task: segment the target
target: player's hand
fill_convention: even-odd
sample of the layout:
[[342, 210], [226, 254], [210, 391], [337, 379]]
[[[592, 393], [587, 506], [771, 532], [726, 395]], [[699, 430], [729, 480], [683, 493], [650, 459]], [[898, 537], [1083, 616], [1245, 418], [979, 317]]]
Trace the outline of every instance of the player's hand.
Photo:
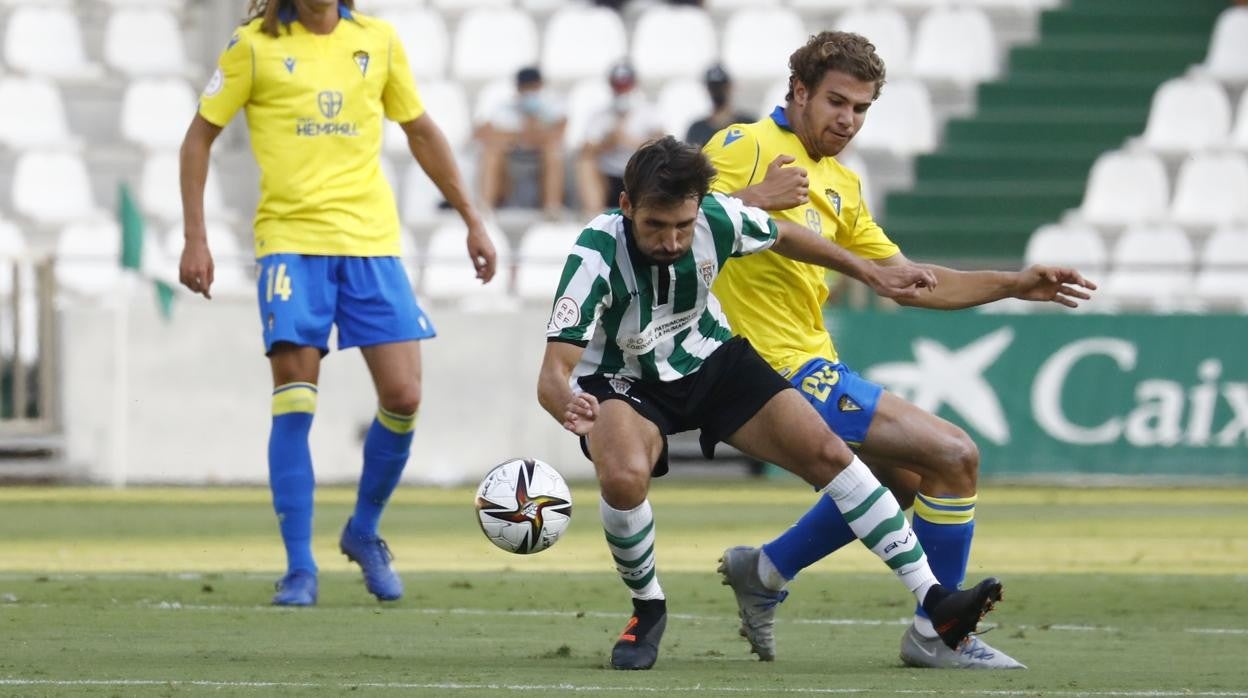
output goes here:
[[931, 292], [937, 286], [937, 277], [928, 267], [907, 263], [906, 264], [886, 265], [873, 264], [874, 272], [866, 281], [879, 296], [892, 299], [911, 299], [919, 297], [923, 293]]
[[179, 282], [194, 293], [203, 295], [207, 299], [211, 299], [210, 289], [214, 279], [214, 264], [212, 256], [206, 241], [203, 237], [191, 237], [184, 245], [180, 260], [179, 271]]
[[482, 222], [478, 221], [469, 225], [466, 243], [469, 256], [476, 271], [476, 278], [487, 284], [495, 275], [497, 262], [496, 251], [487, 230]]
[[1022, 300], [1053, 302], [1072, 308], [1078, 307], [1078, 302], [1074, 299], [1089, 300], [1091, 296], [1086, 290], [1096, 290], [1097, 286], [1094, 282], [1087, 280], [1076, 269], [1035, 265], [1019, 273], [1017, 289], [1013, 296]]
[[592, 428], [599, 413], [600, 405], [596, 397], [591, 394], [582, 392], [573, 396], [566, 407], [563, 423], [564, 428], [581, 436], [587, 435]]
[[807, 203], [809, 196], [809, 182], [807, 172], [803, 167], [787, 166], [796, 161], [794, 157], [781, 153], [768, 166], [762, 181], [750, 188], [752, 197], [757, 203], [755, 205], [765, 210], [774, 211], [786, 210]]

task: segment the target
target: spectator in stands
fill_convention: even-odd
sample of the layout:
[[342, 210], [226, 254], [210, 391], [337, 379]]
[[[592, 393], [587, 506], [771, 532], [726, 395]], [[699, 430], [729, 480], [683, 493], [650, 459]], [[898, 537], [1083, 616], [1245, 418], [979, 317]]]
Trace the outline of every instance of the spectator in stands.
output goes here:
[[248, 20], [226, 44], [181, 147], [181, 176], [185, 240], [180, 262], [180, 282], [209, 299], [215, 269], [204, 231], [203, 196], [212, 144], [241, 107], [245, 109], [252, 147], [261, 173], [261, 197], [254, 223], [260, 317], [274, 386], [268, 458], [270, 487], [287, 558], [287, 572], [278, 583], [274, 605], [307, 606], [317, 603], [317, 568], [311, 548], [314, 481], [308, 437], [317, 402], [317, 383], [322, 356], [328, 352], [331, 327], [337, 325], [339, 350], [359, 346], [377, 387], [378, 407], [363, 445], [363, 466], [355, 509], [342, 530], [338, 548], [363, 569], [366, 588], [380, 600], [396, 600], [403, 594], [403, 583], [391, 566], [392, 555], [378, 532], [379, 520], [408, 460], [421, 392], [420, 340], [434, 336], [433, 326], [417, 304], [399, 256], [399, 225], [393, 194], [381, 171], [382, 114], [402, 125], [411, 152], [467, 226], [466, 249], [483, 283], [495, 275], [496, 252], [481, 218], [471, 204], [448, 143], [420, 101], [402, 45], [392, 26], [355, 14], [353, 0], [251, 0]]
[[733, 81], [722, 65], [716, 63], [706, 71], [704, 81], [714, 109], [709, 115], [695, 122], [689, 127], [685, 141], [700, 147], [706, 144], [715, 133], [732, 124], [754, 121], [754, 115], [733, 109]]
[[481, 197], [487, 207], [511, 206], [525, 208], [542, 208], [550, 218], [561, 218], [564, 177], [563, 154], [563, 137], [566, 118], [561, 106], [545, 89], [540, 71], [534, 67], [525, 67], [517, 72], [515, 96], [496, 110], [478, 133], [482, 146], [480, 166], [481, 174]]
[[645, 142], [663, 136], [663, 129], [657, 110], [636, 87], [637, 80], [635, 71], [628, 62], [620, 62], [610, 69], [608, 79], [613, 95], [611, 104], [592, 118], [578, 161], [578, 193], [582, 209], [591, 217], [606, 208], [618, 207], [619, 195], [624, 191], [623, 177], [626, 164], [636, 149]]

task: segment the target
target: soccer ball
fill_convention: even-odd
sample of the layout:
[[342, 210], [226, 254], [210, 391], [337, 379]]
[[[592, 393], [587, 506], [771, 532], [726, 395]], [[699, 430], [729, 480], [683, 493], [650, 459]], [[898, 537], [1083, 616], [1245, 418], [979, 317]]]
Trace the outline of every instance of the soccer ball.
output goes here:
[[551, 466], [537, 459], [511, 459], [494, 467], [483, 479], [477, 491], [475, 506], [480, 526], [486, 537], [499, 548], [516, 554], [531, 554], [547, 549], [556, 542], [569, 525], [572, 509], [571, 495], [565, 479]]

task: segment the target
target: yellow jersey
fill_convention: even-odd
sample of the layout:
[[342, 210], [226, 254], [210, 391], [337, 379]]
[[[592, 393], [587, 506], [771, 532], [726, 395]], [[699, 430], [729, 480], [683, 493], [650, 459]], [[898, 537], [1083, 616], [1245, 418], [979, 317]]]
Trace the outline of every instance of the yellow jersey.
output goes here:
[[[810, 187], [808, 203], [788, 210], [770, 212], [773, 217], [799, 223], [866, 259], [884, 259], [900, 252], [867, 211], [858, 176], [831, 157], [813, 161], [789, 125], [783, 107], [779, 107], [768, 117], [753, 123], [732, 125], [716, 134], [703, 149], [719, 173], [711, 190], [730, 194], [762, 181], [769, 164], [782, 153], [796, 158], [791, 165], [806, 169]], [[712, 288], [734, 332], [745, 336], [773, 367], [787, 377], [812, 358], [838, 359], [821, 309], [829, 294], [825, 268], [788, 259], [772, 251], [732, 260], [727, 263]]]
[[381, 170], [383, 117], [402, 123], [417, 119], [424, 111], [403, 48], [391, 24], [340, 7], [340, 20], [330, 35], [313, 34], [288, 14], [277, 38], [262, 33], [259, 18], [238, 29], [220, 56], [217, 68], [201, 96], [199, 115], [215, 125], [224, 127], [241, 107], [245, 109], [252, 149], [261, 173], [261, 195], [254, 222], [256, 257], [280, 253], [356, 256], [397, 256], [399, 252], [399, 224], [394, 195]]

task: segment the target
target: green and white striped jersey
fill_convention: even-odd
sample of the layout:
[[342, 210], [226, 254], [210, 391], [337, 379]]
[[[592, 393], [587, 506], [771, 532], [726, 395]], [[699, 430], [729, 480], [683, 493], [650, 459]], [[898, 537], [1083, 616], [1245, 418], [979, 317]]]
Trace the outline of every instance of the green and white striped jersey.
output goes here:
[[565, 264], [547, 328], [548, 341], [563, 341], [587, 347], [572, 376], [573, 387], [581, 375], [627, 376], [649, 381], [673, 381], [697, 371], [705, 359], [733, 334], [710, 288], [724, 263], [730, 258], [767, 250], [776, 240], [777, 228], [766, 212], [718, 192], [704, 197], [696, 220], [691, 250], [670, 266], [655, 266], [639, 254], [632, 240], [632, 224], [617, 210], [596, 217], [580, 235]]

